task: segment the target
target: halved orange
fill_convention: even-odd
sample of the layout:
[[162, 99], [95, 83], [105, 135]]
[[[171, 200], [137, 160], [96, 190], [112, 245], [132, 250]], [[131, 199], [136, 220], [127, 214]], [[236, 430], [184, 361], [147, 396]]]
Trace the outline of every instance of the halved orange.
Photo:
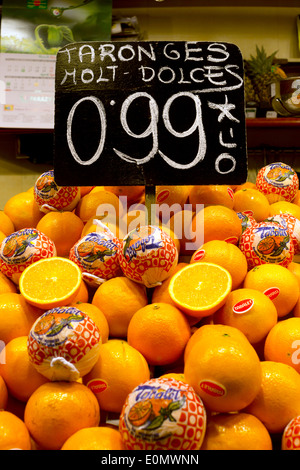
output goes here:
[[179, 309], [188, 314], [195, 317], [205, 317], [212, 314], [224, 304], [232, 288], [232, 279], [228, 270], [219, 265], [212, 263], [201, 262], [187, 265], [174, 274], [169, 283], [169, 293], [172, 299]]
[[20, 292], [29, 304], [45, 309], [53, 308], [70, 304], [74, 299], [78, 293], [81, 283], [81, 270], [75, 263], [67, 258], [59, 257], [51, 257], [42, 259], [26, 267], [20, 277], [19, 284]]

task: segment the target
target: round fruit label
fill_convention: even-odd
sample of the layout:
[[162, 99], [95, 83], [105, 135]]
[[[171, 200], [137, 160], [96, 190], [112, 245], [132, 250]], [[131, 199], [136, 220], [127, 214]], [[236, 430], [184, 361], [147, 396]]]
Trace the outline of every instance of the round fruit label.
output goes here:
[[238, 302], [234, 305], [232, 309], [234, 313], [238, 314], [242, 314], [247, 312], [253, 307], [254, 303], [253, 299], [249, 299], [251, 298], [247, 299], [244, 299]]
[[92, 392], [96, 395], [104, 391], [108, 388], [108, 383], [103, 379], [91, 379], [87, 384], [88, 388], [90, 388]]
[[277, 287], [271, 287], [267, 289], [263, 292], [266, 296], [267, 296], [272, 300], [274, 300], [280, 293], [280, 289]]
[[167, 233], [157, 226], [148, 225], [139, 227], [129, 232], [124, 238], [122, 242], [122, 247], [119, 251], [118, 257], [120, 266], [124, 274], [132, 280], [143, 284], [147, 287], [154, 287], [158, 285], [169, 276], [171, 269], [176, 266], [178, 259], [178, 252], [174, 241]]
[[195, 261], [199, 261], [204, 258], [205, 254], [205, 250], [203, 249], [199, 249], [195, 254], [193, 257], [194, 262]]
[[9, 264], [21, 264], [27, 261], [34, 255], [35, 251], [35, 242], [39, 236], [39, 232], [34, 229], [23, 229], [8, 236], [4, 241], [1, 246], [1, 250], [0, 255], [5, 262]]
[[17, 284], [21, 274], [26, 267], [39, 259], [51, 257], [56, 255], [56, 249], [54, 243], [44, 234], [33, 228], [24, 228], [7, 236], [1, 244], [0, 251], [0, 268], [1, 272], [11, 279]]
[[81, 311], [74, 307], [58, 307], [50, 310], [41, 315], [32, 328], [30, 332], [30, 336], [41, 344], [48, 346], [57, 346], [64, 343], [68, 337], [72, 334], [75, 324], [84, 320], [85, 316]]
[[255, 224], [254, 226], [244, 231], [241, 237], [240, 244], [240, 249], [247, 257], [248, 267], [251, 269], [255, 264], [272, 263], [276, 263], [285, 266], [289, 264], [294, 254], [294, 247], [289, 230], [285, 227], [277, 222], [272, 222], [268, 221]]
[[199, 385], [201, 390], [205, 393], [211, 396], [216, 397], [221, 397], [225, 396], [227, 392], [225, 387], [222, 385], [214, 381], [210, 380], [202, 380]]
[[[122, 411], [120, 420], [121, 426], [125, 428], [131, 437], [128, 439], [142, 439], [143, 442], [150, 443], [156, 443], [160, 442], [164, 443], [167, 438], [176, 438], [179, 444], [182, 439], [188, 444], [187, 434], [194, 435], [201, 421], [201, 430], [204, 423], [204, 409], [201, 399], [197, 396], [192, 388], [187, 383], [171, 379], [163, 378], [161, 379], [152, 379], [138, 386], [128, 395]], [[189, 438], [189, 445], [194, 441]]]
[[101, 341], [100, 333], [98, 328], [91, 318], [75, 307], [68, 306], [66, 307], [58, 307], [47, 311], [39, 317], [33, 325], [29, 333], [27, 346], [29, 355], [34, 364], [40, 365], [49, 358], [62, 356], [66, 360], [74, 364], [78, 362], [96, 346], [98, 347]]
[[277, 162], [269, 165], [265, 168], [264, 175], [264, 179], [270, 184], [274, 186], [282, 188], [282, 187], [289, 186], [292, 182], [293, 178], [295, 174], [294, 170], [289, 166], [283, 163]]
[[167, 199], [170, 193], [170, 191], [166, 189], [165, 189], [161, 191], [157, 194], [157, 198], [156, 199], [158, 203], [161, 203]]

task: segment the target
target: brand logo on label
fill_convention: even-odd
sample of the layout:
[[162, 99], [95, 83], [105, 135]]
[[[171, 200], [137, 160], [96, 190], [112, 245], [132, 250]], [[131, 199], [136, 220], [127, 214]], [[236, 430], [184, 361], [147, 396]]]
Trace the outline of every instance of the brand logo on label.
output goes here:
[[167, 199], [167, 197], [168, 197], [170, 193], [169, 190], [162, 190], [157, 196], [157, 202], [160, 203]]
[[272, 300], [276, 298], [279, 294], [280, 293], [280, 289], [276, 287], [271, 287], [267, 289], [263, 292], [266, 296], [267, 296]]
[[105, 380], [101, 379], [93, 379], [87, 383], [88, 388], [95, 394], [98, 394], [106, 390], [108, 386], [107, 382]]
[[203, 380], [205, 381], [201, 381], [199, 385], [202, 391], [212, 396], [217, 397], [225, 396], [226, 394], [226, 389], [222, 385], [218, 384], [215, 382], [207, 380]]
[[202, 259], [203, 259], [203, 258], [205, 255], [205, 250], [198, 250], [194, 256], [193, 259], [194, 261], [198, 261]]
[[254, 303], [253, 299], [243, 299], [235, 304], [233, 307], [234, 314], [235, 313], [240, 314], [245, 313], [251, 309], [254, 304]]

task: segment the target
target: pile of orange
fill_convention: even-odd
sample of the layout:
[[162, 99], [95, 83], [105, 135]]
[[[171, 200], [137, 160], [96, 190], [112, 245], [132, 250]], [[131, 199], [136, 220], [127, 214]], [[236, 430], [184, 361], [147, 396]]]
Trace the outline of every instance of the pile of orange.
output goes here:
[[[146, 448], [151, 439], [174, 422], [180, 423], [183, 438], [180, 445], [208, 450], [248, 450], [297, 449], [300, 414], [300, 268], [296, 246], [300, 221], [300, 194], [296, 171], [279, 162], [261, 169], [257, 181], [235, 186], [222, 185], [157, 187], [155, 199], [157, 209], [153, 223], [139, 215], [147, 197], [144, 187], [102, 186], [76, 188], [76, 203], [64, 209], [41, 210], [32, 188], [9, 199], [0, 212], [0, 245], [5, 238], [24, 228], [35, 228], [51, 240], [56, 249], [56, 256], [43, 256], [28, 266], [22, 265], [22, 250], [31, 251], [31, 239], [25, 239], [16, 253], [10, 254], [10, 264], [18, 263], [20, 277], [9, 279], [0, 269], [0, 449], [45, 450], [125, 450], [124, 436], [129, 436], [132, 448]], [[82, 271], [70, 257], [71, 249], [84, 237], [95, 232], [108, 233], [120, 241], [118, 260], [120, 267], [115, 276], [97, 283], [87, 282]], [[201, 443], [195, 444], [197, 437], [187, 425], [188, 419], [182, 398], [178, 392], [185, 384], [192, 388], [198, 401], [190, 406], [189, 413], [201, 405], [203, 410]], [[96, 250], [90, 248], [86, 237], [83, 263], [87, 266], [107, 260], [111, 254], [109, 244]], [[168, 242], [176, 252], [170, 270], [170, 252], [166, 249], [158, 257], [154, 232], [147, 224], [166, 232]], [[42, 374], [36, 364], [38, 359], [45, 359], [51, 350], [56, 351], [53, 363], [59, 371], [58, 375]], [[125, 403], [132, 411], [128, 416], [135, 416], [134, 430], [124, 422], [119, 430], [119, 420]], [[149, 389], [151, 379], [168, 378], [179, 387]], [[75, 372], [76, 362], [66, 358], [77, 357], [80, 351], [90, 361], [78, 376]], [[144, 225], [146, 237], [138, 238], [131, 231]], [[291, 248], [284, 263], [278, 262], [288, 244]], [[143, 280], [146, 269], [153, 280], [152, 287]], [[133, 276], [121, 269], [124, 256]], [[273, 235], [271, 228], [277, 223], [282, 234]], [[139, 264], [134, 261], [143, 254], [146, 260]], [[271, 247], [272, 257], [266, 257], [266, 247]], [[95, 334], [100, 344], [94, 349]], [[39, 192], [48, 188], [39, 183]], [[66, 344], [63, 357], [60, 346]], [[35, 343], [29, 340], [34, 331]], [[251, 244], [252, 233], [257, 241]], [[173, 437], [172, 446], [179, 444]], [[65, 340], [71, 334], [73, 342]], [[293, 232], [289, 222], [293, 218]]]

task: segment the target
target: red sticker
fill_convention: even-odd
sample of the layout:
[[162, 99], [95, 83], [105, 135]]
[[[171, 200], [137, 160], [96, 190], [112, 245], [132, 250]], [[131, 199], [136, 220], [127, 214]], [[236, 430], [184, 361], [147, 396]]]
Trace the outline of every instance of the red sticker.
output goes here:
[[235, 304], [232, 309], [233, 309], [234, 313], [241, 314], [245, 313], [251, 309], [254, 304], [254, 303], [253, 299], [243, 299]]
[[106, 390], [108, 386], [107, 382], [105, 380], [101, 379], [91, 379], [87, 384], [88, 388], [95, 394], [98, 394]]
[[201, 381], [199, 385], [201, 390], [209, 395], [216, 397], [221, 397], [226, 395], [226, 389], [222, 385], [218, 384], [215, 382], [207, 380], [203, 380], [205, 381]]
[[160, 203], [167, 199], [167, 197], [168, 197], [170, 193], [169, 190], [162, 190], [157, 196], [157, 202]]
[[238, 240], [238, 237], [237, 237], [231, 236], [233, 237], [229, 237], [224, 240], [228, 243], [237, 244]]
[[251, 210], [247, 210], [243, 211], [243, 214], [245, 214], [249, 216], [253, 216], [253, 211]]
[[271, 287], [267, 289], [263, 292], [266, 296], [267, 296], [272, 300], [276, 298], [279, 294], [280, 293], [280, 289], [276, 287]]
[[203, 249], [199, 249], [195, 254], [193, 258], [194, 261], [198, 261], [202, 259], [205, 255], [205, 250]]
[[228, 187], [227, 190], [228, 193], [232, 200], [233, 198], [234, 200], [234, 190], [233, 192], [232, 188]]

